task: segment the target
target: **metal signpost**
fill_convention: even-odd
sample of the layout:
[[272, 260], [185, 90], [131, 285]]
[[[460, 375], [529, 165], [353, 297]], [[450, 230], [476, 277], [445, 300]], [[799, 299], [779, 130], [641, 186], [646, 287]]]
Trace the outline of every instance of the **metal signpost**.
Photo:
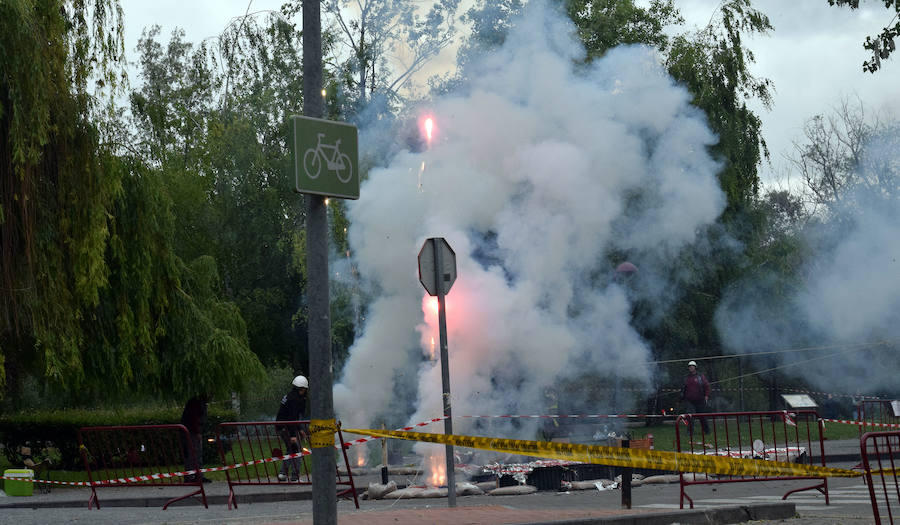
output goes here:
[[307, 285], [309, 316], [308, 336], [311, 421], [310, 426], [310, 445], [312, 449], [313, 520], [316, 525], [337, 525], [337, 514], [334, 441], [335, 425], [333, 403], [333, 367], [331, 351], [331, 331], [328, 266], [328, 226], [326, 196], [355, 199], [359, 198], [359, 178], [356, 128], [352, 126], [321, 120], [324, 113], [324, 101], [322, 95], [322, 51], [320, 1], [302, 1], [303, 44], [303, 117], [293, 117], [293, 149], [297, 191], [306, 194], [307, 210]]
[[[425, 241], [418, 255], [418, 267], [420, 281], [431, 296], [437, 296], [438, 304], [439, 333], [440, 343], [440, 355], [442, 371], [443, 405], [445, 420], [445, 434], [449, 435], [453, 433], [451, 411], [447, 335], [445, 309], [445, 295], [450, 289], [456, 278], [456, 262], [455, 253], [444, 238], [430, 238]], [[448, 507], [456, 507], [455, 476], [455, 466], [453, 445], [445, 445], [448, 494]]]

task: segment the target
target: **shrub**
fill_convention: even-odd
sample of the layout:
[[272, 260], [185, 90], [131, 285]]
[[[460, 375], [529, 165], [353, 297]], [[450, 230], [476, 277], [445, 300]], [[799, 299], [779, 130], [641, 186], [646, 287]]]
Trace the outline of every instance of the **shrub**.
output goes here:
[[[117, 426], [179, 423], [182, 411], [181, 407], [158, 407], [156, 408], [136, 408], [116, 410], [63, 410], [14, 413], [0, 416], [0, 440], [3, 444], [6, 457], [10, 464], [16, 466], [21, 465], [21, 458], [18, 452], [21, 446], [29, 446], [32, 450], [33, 456], [37, 459], [47, 456], [59, 461], [55, 468], [83, 470], [83, 463], [78, 450], [78, 440], [77, 433], [79, 428], [93, 426]], [[237, 420], [236, 414], [230, 410], [211, 403], [208, 413], [208, 428], [205, 432], [210, 433], [218, 423]]]

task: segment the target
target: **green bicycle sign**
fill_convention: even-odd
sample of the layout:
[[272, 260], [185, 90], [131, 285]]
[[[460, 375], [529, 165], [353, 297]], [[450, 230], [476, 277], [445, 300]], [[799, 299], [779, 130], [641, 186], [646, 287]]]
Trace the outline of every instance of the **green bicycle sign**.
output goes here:
[[358, 149], [357, 128], [350, 124], [300, 116], [292, 116], [294, 136], [293, 145], [293, 157], [297, 192], [352, 199], [359, 199]]

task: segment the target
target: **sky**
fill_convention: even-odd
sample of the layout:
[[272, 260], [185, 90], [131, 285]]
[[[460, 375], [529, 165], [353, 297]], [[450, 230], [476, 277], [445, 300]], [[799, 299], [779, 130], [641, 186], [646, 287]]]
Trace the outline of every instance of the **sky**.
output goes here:
[[[826, 0], [757, 0], [754, 5], [769, 17], [775, 30], [768, 35], [752, 39], [749, 45], [755, 56], [754, 75], [771, 79], [775, 88], [772, 107], [769, 111], [756, 102], [750, 103], [763, 120], [763, 132], [772, 156], [772, 165], [762, 168], [763, 183], [774, 185], [783, 183], [788, 166], [783, 157], [793, 151], [793, 141], [801, 138], [804, 121], [817, 114], [827, 113], [845, 97], [861, 96], [869, 112], [889, 112], [900, 118], [900, 100], [894, 95], [900, 83], [900, 54], [883, 63], [883, 68], [875, 74], [863, 73], [861, 65], [868, 57], [868, 52], [861, 47], [866, 35], [877, 34], [886, 23], [888, 11], [877, 1], [862, 2], [863, 8], [853, 11], [828, 6]], [[165, 37], [176, 27], [184, 28], [187, 41], [195, 42], [218, 35], [234, 18], [249, 12], [278, 10], [284, 0], [182, 0], [121, 0], [125, 15], [125, 50], [132, 55], [142, 30], [153, 24], [159, 24]], [[681, 11], [689, 26], [700, 27], [707, 23], [717, 2], [710, 0], [676, 0], [676, 5]], [[453, 52], [447, 52], [439, 59], [435, 68], [452, 67]], [[132, 83], [140, 82], [138, 76], [132, 71]]]

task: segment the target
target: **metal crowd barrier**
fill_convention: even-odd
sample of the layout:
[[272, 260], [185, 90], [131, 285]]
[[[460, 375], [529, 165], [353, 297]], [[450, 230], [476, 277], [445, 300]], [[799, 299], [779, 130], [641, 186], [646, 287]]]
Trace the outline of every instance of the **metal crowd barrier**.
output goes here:
[[870, 432], [863, 435], [860, 440], [862, 463], [865, 470], [865, 477], [869, 492], [875, 525], [880, 525], [884, 517], [887, 523], [894, 524], [894, 514], [900, 506], [900, 486], [896, 469], [900, 468], [900, 431], [888, 431], [886, 432]]
[[95, 503], [98, 510], [101, 506], [95, 489], [105, 487], [189, 486], [194, 488], [191, 492], [168, 500], [163, 507], [164, 510], [173, 502], [199, 495], [204, 506], [208, 507], [201, 474], [194, 475], [195, 481], [186, 481], [183, 477], [170, 474], [187, 470], [186, 465], [194, 465], [194, 451], [187, 428], [179, 424], [161, 425], [83, 427], [78, 432], [78, 441], [91, 489], [88, 505], [89, 510]]
[[[866, 423], [877, 423], [900, 424], [900, 418], [895, 413], [893, 409], [891, 400], [867, 400], [861, 400], [857, 407], [857, 420]], [[869, 429], [864, 425], [859, 425], [860, 437]]]
[[[824, 426], [814, 410], [737, 412], [719, 413], [685, 414], [676, 419], [676, 450], [683, 453], [714, 455], [737, 458], [762, 459], [811, 465], [813, 456], [817, 453], [822, 467], [826, 466], [824, 450]], [[693, 509], [693, 500], [686, 494], [686, 487], [693, 485], [784, 480], [814, 479], [820, 481], [814, 485], [790, 490], [784, 494], [783, 499], [796, 492], [815, 489], [824, 494], [826, 505], [830, 503], [828, 489], [827, 478], [804, 476], [730, 476], [680, 472], [680, 507], [684, 508], [685, 499]], [[704, 433], [701, 419], [705, 419], [709, 429], [709, 433]]]
[[[237, 508], [235, 487], [242, 486], [287, 485], [311, 486], [309, 462], [306, 457], [309, 453], [309, 445], [307, 440], [309, 421], [248, 422], [232, 422], [219, 424], [217, 430], [217, 440], [222, 466], [241, 465], [225, 471], [229, 487], [227, 503], [229, 509]], [[359, 504], [342, 434], [339, 428], [337, 434], [341, 446], [340, 448], [347, 474], [345, 478], [336, 467], [338, 491], [336, 497], [352, 497], [357, 509]], [[291, 464], [295, 460], [300, 472], [297, 480], [291, 480], [292, 471]], [[303, 454], [295, 459], [273, 460], [292, 453]], [[286, 467], [288, 481], [279, 480], [278, 474], [285, 471], [282, 466]], [[291, 445], [290, 440], [291, 436], [300, 437], [298, 446]]]

